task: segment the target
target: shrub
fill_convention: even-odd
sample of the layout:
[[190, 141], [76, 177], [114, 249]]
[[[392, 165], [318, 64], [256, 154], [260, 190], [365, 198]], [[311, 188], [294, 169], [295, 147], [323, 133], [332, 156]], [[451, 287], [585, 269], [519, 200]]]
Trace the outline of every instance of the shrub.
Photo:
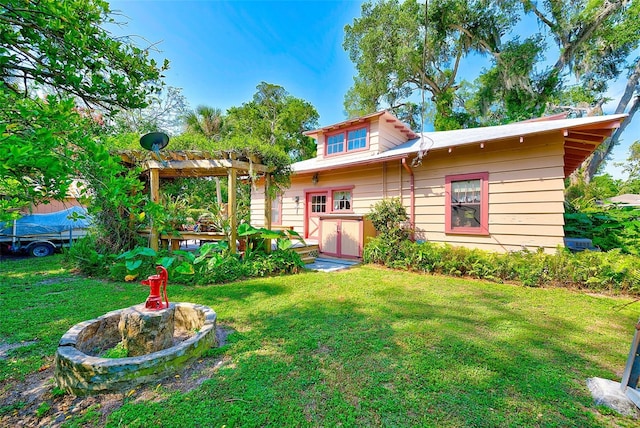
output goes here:
[[410, 230], [405, 226], [409, 218], [405, 208], [402, 204], [400, 198], [391, 198], [382, 200], [373, 205], [371, 211], [367, 216], [381, 237], [390, 241], [395, 242], [408, 238]]
[[579, 237], [591, 239], [595, 245], [605, 251], [617, 249], [626, 254], [640, 255], [640, 209], [633, 207], [627, 207], [607, 206], [609, 207], [586, 208], [579, 211], [568, 211], [565, 215], [565, 234], [569, 237]]
[[196, 280], [196, 284], [204, 285], [214, 283], [219, 284], [238, 280], [247, 276], [247, 271], [246, 266], [240, 259], [239, 255], [235, 254], [225, 254], [215, 253], [208, 261], [205, 269], [202, 269]]
[[618, 293], [640, 294], [640, 265], [638, 257], [623, 254], [620, 250], [608, 252], [583, 252], [574, 254], [560, 248], [556, 254], [548, 254], [542, 251], [522, 251], [502, 254], [475, 249], [428, 242], [416, 243], [406, 240], [399, 245], [392, 245], [387, 241], [378, 237], [369, 241], [365, 247], [363, 260], [367, 263], [381, 264], [392, 268], [456, 276], [465, 276], [499, 282], [506, 281], [517, 281], [528, 286], [542, 286], [546, 285], [567, 286]]
[[[204, 244], [196, 253], [179, 250], [170, 251], [164, 250], [156, 251], [147, 247], [136, 247], [119, 255], [103, 255], [98, 252], [95, 239], [85, 239], [74, 249], [67, 252], [68, 261], [78, 267], [83, 273], [100, 277], [108, 277], [114, 280], [140, 280], [156, 273], [156, 265], [162, 265], [167, 269], [170, 281], [175, 283], [203, 285], [213, 283], [223, 283], [249, 277], [297, 273], [304, 269], [304, 262], [292, 247], [291, 239], [301, 239], [295, 231], [280, 232], [254, 228], [245, 224], [239, 231], [240, 239], [245, 239], [246, 249], [243, 255], [229, 253], [229, 244], [224, 241]], [[266, 239], [276, 239], [276, 250], [267, 254], [264, 243]]]
[[91, 277], [106, 277], [109, 271], [109, 267], [113, 262], [115, 255], [108, 254], [103, 253], [99, 247], [97, 239], [95, 235], [89, 234], [75, 241], [71, 247], [64, 250], [64, 258], [65, 262], [79, 270], [84, 274]]
[[304, 263], [299, 255], [295, 251], [287, 250], [276, 250], [270, 254], [262, 253], [257, 255], [251, 260], [247, 260], [247, 274], [251, 277], [260, 277], [269, 275], [299, 273], [304, 267]]

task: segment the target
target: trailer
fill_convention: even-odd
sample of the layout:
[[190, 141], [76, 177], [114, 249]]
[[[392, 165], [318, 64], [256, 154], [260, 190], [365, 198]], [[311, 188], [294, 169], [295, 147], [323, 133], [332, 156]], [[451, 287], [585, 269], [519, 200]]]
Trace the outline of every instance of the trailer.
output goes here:
[[35, 214], [25, 215], [18, 219], [7, 223], [0, 223], [0, 250], [12, 253], [25, 253], [37, 257], [43, 257], [48, 256], [61, 249], [72, 245], [73, 241], [86, 235], [91, 225], [91, 219], [84, 207], [75, 206], [68, 209], [48, 214]]

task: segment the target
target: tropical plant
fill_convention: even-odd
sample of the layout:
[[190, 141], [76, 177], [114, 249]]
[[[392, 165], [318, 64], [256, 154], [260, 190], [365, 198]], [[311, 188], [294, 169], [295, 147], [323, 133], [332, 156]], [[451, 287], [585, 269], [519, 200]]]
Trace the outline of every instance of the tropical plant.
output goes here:
[[592, 240], [594, 245], [605, 251], [617, 249], [626, 254], [640, 255], [640, 210], [636, 207], [628, 207], [612, 205], [596, 207], [589, 207], [578, 210], [569, 210], [565, 215], [565, 235], [568, 237], [587, 238]]
[[218, 141], [224, 137], [226, 132], [225, 117], [221, 109], [203, 105], [199, 105], [194, 111], [191, 111], [182, 116], [186, 126], [186, 132], [202, 135], [211, 140]]
[[158, 252], [148, 247], [137, 247], [115, 257], [115, 262], [110, 268], [110, 278], [117, 280], [122, 280], [131, 281], [144, 278], [156, 273], [155, 266], [162, 266], [166, 268], [170, 277], [173, 281], [187, 283], [193, 281], [192, 277], [195, 272], [193, 266], [196, 256], [191, 252], [179, 250], [175, 250], [169, 253], [165, 250]]

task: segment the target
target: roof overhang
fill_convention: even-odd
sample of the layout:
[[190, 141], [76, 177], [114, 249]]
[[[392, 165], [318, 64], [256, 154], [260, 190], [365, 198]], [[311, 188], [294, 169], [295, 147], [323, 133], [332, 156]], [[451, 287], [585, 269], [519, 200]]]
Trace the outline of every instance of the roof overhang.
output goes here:
[[564, 141], [564, 170], [565, 178], [572, 174], [605, 140], [611, 136], [615, 129], [619, 128], [622, 122], [626, 116], [606, 122], [569, 128], [563, 131]]

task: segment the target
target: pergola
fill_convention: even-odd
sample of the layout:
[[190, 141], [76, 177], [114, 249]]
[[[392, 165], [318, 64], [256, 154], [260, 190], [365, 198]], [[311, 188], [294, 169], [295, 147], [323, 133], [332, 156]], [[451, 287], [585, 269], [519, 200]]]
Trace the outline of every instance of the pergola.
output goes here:
[[[239, 176], [254, 177], [261, 174], [265, 176], [265, 195], [267, 194], [271, 181], [270, 168], [262, 164], [260, 159], [254, 156], [241, 155], [236, 152], [230, 151], [212, 153], [201, 151], [186, 150], [182, 151], [164, 151], [157, 153], [146, 151], [123, 151], [118, 153], [124, 163], [130, 165], [141, 165], [144, 175], [148, 177], [151, 201], [158, 203], [160, 199], [160, 181], [164, 178], [193, 177], [228, 177], [228, 194], [227, 213], [230, 224], [230, 243], [229, 248], [232, 253], [236, 253], [236, 246], [231, 244], [236, 242], [238, 225], [236, 209], [237, 189], [237, 181]], [[160, 237], [157, 229], [153, 224], [150, 233], [150, 247], [158, 251]], [[265, 198], [265, 227], [271, 230], [271, 198]], [[198, 238], [198, 232], [189, 232], [190, 237]]]

